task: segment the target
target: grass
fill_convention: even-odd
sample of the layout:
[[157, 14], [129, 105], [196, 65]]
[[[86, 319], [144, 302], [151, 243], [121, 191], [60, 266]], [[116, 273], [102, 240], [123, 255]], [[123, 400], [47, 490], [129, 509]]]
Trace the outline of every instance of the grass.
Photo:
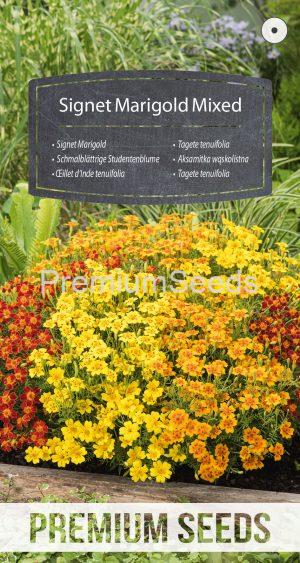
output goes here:
[[11, 189], [18, 181], [27, 179], [27, 85], [29, 80], [36, 77], [95, 71], [131, 69], [177, 69], [186, 70], [195, 68], [204, 71], [231, 72], [249, 74], [257, 74], [255, 60], [250, 64], [229, 53], [226, 49], [214, 51], [204, 48], [197, 22], [189, 16], [189, 7], [162, 0], [50, 0], [46, 2], [40, 0], [0, 0], [0, 183]]

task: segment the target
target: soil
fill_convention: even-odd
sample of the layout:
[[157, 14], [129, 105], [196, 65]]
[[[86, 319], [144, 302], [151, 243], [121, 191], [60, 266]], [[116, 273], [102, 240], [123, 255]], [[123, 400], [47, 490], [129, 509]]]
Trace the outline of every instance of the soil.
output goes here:
[[[260, 470], [251, 471], [241, 474], [232, 474], [228, 476], [224, 476], [213, 484], [227, 487], [295, 493], [300, 494], [300, 438], [292, 442], [289, 449], [289, 453], [284, 456], [281, 461], [277, 462], [269, 460], [265, 463], [265, 467]], [[117, 475], [122, 475], [122, 471], [113, 470], [109, 465], [94, 460], [78, 465], [69, 464], [66, 469], [73, 471], [80, 471], [90, 473]], [[171, 480], [177, 482], [182, 482], [207, 485], [207, 482], [200, 480], [196, 481], [192, 469], [184, 465], [177, 468]], [[22, 453], [16, 452], [5, 453], [0, 451], [0, 462], [24, 466], [28, 465], [33, 466], [25, 461]], [[39, 467], [57, 468], [58, 467], [48, 462], [39, 463]]]

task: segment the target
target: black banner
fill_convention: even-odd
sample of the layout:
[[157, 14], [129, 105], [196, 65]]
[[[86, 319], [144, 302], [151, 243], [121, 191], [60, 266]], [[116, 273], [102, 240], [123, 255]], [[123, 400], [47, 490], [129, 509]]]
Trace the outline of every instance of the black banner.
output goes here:
[[29, 147], [30, 153], [29, 176], [30, 193], [37, 196], [111, 203], [144, 204], [205, 202], [264, 196], [271, 192], [271, 82], [261, 78], [194, 72], [168, 71], [125, 71], [70, 75], [32, 80], [29, 85]]

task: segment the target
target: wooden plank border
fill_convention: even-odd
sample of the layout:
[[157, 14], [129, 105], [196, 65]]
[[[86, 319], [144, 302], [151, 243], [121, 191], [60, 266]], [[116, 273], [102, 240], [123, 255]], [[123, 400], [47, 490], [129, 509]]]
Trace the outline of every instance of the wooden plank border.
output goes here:
[[79, 501], [74, 491], [84, 488], [86, 492], [96, 494], [100, 496], [107, 495], [109, 502], [217, 502], [225, 503], [236, 502], [284, 502], [295, 503], [300, 502], [300, 494], [232, 488], [218, 486], [182, 483], [175, 483], [157, 484], [149, 482], [145, 483], [134, 483], [129, 479], [122, 477], [90, 473], [76, 472], [65, 470], [6, 464], [0, 463], [0, 494], [7, 490], [7, 480], [10, 475], [13, 483], [9, 497], [9, 502], [25, 502], [31, 500], [39, 501], [43, 495], [41, 485], [46, 483], [49, 487], [44, 494], [55, 495], [67, 501]]

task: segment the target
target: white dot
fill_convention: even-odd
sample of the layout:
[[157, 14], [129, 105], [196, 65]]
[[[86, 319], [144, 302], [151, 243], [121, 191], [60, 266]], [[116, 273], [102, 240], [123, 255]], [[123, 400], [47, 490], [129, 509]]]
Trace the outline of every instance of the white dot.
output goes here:
[[262, 35], [265, 40], [270, 43], [275, 44], [282, 42], [285, 38], [287, 34], [288, 29], [286, 23], [282, 19], [278, 18], [269, 18], [263, 23], [262, 28]]

